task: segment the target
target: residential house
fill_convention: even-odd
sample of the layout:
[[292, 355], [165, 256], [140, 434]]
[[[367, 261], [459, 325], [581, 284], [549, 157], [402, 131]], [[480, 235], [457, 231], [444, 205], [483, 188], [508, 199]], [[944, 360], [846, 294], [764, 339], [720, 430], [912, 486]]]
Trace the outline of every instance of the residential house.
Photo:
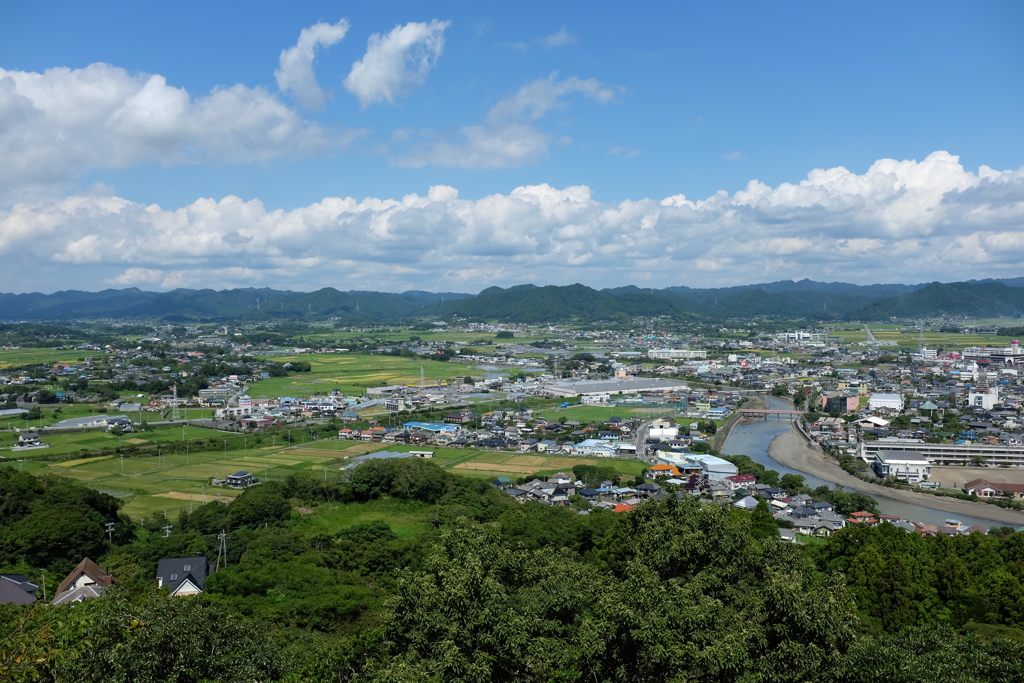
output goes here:
[[237, 489], [242, 489], [257, 484], [258, 480], [251, 474], [244, 471], [240, 471], [227, 476], [224, 483], [229, 487]]
[[574, 476], [564, 472], [558, 472], [548, 478], [548, 483], [554, 484], [557, 486], [563, 486], [571, 484], [574, 480]]
[[0, 604], [30, 604], [37, 601], [36, 592], [40, 586], [30, 581], [24, 574], [0, 574]]
[[736, 508], [752, 511], [757, 508], [759, 501], [752, 496], [749, 495], [732, 504]]
[[662, 491], [661, 487], [655, 484], [647, 483], [637, 486], [637, 496], [643, 498], [647, 498], [656, 497]]
[[172, 596], [181, 596], [202, 593], [204, 589], [205, 579], [211, 572], [206, 557], [177, 558], [167, 558], [159, 560], [156, 577], [158, 582], [158, 587], [168, 587]]
[[78, 602], [91, 598], [100, 597], [113, 582], [113, 577], [89, 558], [85, 558], [68, 574], [58, 587], [52, 605]]
[[738, 474], [725, 477], [721, 482], [731, 491], [736, 491], [740, 489], [744, 489], [749, 490], [756, 482], [754, 475], [744, 474]]

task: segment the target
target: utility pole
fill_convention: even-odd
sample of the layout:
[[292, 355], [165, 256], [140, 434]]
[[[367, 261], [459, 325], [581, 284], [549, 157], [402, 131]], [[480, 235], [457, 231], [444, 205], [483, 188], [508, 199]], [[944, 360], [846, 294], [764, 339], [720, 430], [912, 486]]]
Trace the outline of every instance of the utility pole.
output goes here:
[[164, 533], [164, 537], [167, 538], [169, 537], [172, 528], [170, 525], [166, 525], [162, 527], [162, 529]]
[[112, 544], [112, 533], [115, 526], [115, 522], [106, 522], [105, 525], [109, 540]]
[[221, 533], [218, 536], [219, 541], [217, 558], [215, 566], [215, 571], [218, 571], [221, 565], [221, 560], [223, 559], [225, 568], [227, 565], [226, 542], [226, 532], [222, 529]]
[[46, 585], [46, 577], [45, 579], [46, 570], [42, 568], [42, 586], [44, 594], [44, 602], [47, 602]]

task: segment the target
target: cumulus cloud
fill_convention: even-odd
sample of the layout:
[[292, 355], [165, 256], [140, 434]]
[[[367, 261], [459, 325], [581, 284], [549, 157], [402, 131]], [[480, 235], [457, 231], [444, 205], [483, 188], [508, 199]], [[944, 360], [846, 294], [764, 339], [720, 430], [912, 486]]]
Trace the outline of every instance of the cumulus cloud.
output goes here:
[[327, 95], [319, 85], [314, 72], [313, 65], [317, 49], [329, 47], [341, 41], [349, 30], [349, 23], [345, 18], [335, 24], [319, 23], [302, 29], [297, 44], [282, 51], [279, 58], [279, 68], [274, 72], [279, 89], [283, 92], [291, 92], [304, 107], [318, 111], [323, 109]]
[[179, 286], [272, 286], [297, 289], [323, 287], [398, 290], [409, 288], [477, 290], [494, 284], [583, 282], [599, 288], [643, 280], [650, 286], [714, 286], [803, 277], [860, 282], [914, 282], [1018, 275], [1024, 252], [1024, 169], [999, 171], [984, 166], [975, 173], [964, 169], [956, 156], [937, 151], [921, 161], [879, 160], [861, 175], [841, 167], [814, 170], [803, 180], [771, 187], [753, 180], [741, 191], [694, 200], [681, 195], [607, 203], [595, 200], [587, 187], [526, 186], [474, 200], [462, 198], [455, 188], [435, 185], [423, 196], [413, 194], [397, 199], [329, 198], [288, 212], [266, 207], [259, 200], [203, 199], [173, 210], [102, 195], [77, 196], [50, 203], [16, 206], [0, 215], [0, 253], [8, 283], [28, 282], [35, 273], [52, 273], [52, 289], [134, 285], [163, 288]]
[[162, 75], [136, 73], [98, 62], [81, 69], [53, 68], [41, 73], [0, 70], [0, 188], [59, 182], [93, 168], [123, 168], [146, 161], [173, 164], [211, 160], [231, 163], [266, 161], [275, 158], [318, 154], [344, 144], [353, 134], [333, 132], [305, 119], [261, 87], [251, 88], [241, 85], [215, 89], [207, 95], [193, 98], [185, 89], [169, 85]]
[[359, 61], [355, 62], [344, 82], [345, 87], [358, 98], [364, 108], [372, 104], [384, 101], [393, 102], [424, 83], [429, 73], [442, 53], [445, 43], [444, 32], [451, 22], [434, 20], [429, 23], [413, 22], [395, 28], [386, 35], [374, 34], [369, 37], [367, 52]]
[[549, 49], [566, 45], [575, 42], [576, 38], [566, 30], [563, 26], [559, 31], [543, 37], [539, 40], [545, 47]]
[[537, 161], [546, 156], [551, 145], [556, 142], [569, 142], [560, 138], [556, 139], [538, 128], [536, 122], [553, 110], [565, 109], [568, 105], [566, 99], [569, 95], [578, 94], [603, 104], [612, 101], [618, 90], [593, 79], [582, 79], [574, 77], [559, 80], [556, 73], [547, 78], [535, 80], [522, 86], [518, 91], [500, 101], [491, 108], [482, 124], [464, 126], [456, 132], [447, 134], [428, 130], [422, 131], [408, 153], [395, 155], [392, 160], [396, 165], [418, 167], [429, 165], [454, 166], [469, 168], [496, 168], [515, 167]]

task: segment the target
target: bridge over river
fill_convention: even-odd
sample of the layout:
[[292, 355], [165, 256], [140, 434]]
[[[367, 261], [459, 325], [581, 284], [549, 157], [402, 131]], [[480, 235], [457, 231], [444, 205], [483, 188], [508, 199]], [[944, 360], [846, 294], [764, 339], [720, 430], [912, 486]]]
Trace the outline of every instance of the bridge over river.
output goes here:
[[741, 408], [739, 412], [741, 417], [760, 417], [766, 419], [770, 416], [774, 416], [780, 420], [784, 418], [790, 420], [795, 420], [806, 413], [802, 411], [780, 410], [769, 410], [747, 409]]

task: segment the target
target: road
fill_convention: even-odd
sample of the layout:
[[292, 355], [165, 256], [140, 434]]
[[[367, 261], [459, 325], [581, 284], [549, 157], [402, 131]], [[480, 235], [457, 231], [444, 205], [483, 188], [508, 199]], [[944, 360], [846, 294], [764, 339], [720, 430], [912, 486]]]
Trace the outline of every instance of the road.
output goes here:
[[653, 462], [653, 460], [647, 457], [646, 453], [647, 451], [647, 435], [652, 423], [656, 420], [650, 420], [640, 424], [637, 430], [636, 455], [637, 459], [644, 460], [648, 462]]
[[877, 339], [874, 334], [870, 329], [868, 325], [865, 325], [864, 328], [867, 338], [868, 343], [877, 343]]

